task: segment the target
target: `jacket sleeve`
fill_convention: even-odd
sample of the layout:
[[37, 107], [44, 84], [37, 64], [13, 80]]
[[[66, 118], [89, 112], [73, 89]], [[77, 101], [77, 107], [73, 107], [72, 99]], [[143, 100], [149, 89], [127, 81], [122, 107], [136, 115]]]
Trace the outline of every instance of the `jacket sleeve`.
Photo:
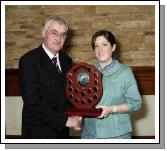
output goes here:
[[129, 68], [126, 70], [125, 85], [125, 92], [124, 90], [125, 102], [127, 103], [129, 110], [129, 112], [131, 112], [139, 110], [141, 107], [142, 102], [141, 97], [139, 93], [138, 87], [136, 81], [136, 80], [132, 71], [131, 68]]

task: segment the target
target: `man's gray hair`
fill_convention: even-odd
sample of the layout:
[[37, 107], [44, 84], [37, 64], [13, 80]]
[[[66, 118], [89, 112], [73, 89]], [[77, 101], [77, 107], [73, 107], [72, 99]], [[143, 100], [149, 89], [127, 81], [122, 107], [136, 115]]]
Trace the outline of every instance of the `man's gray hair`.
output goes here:
[[65, 25], [68, 32], [68, 26], [66, 22], [62, 19], [58, 17], [54, 16], [52, 17], [50, 17], [50, 18], [46, 20], [44, 27], [44, 29], [48, 29], [49, 25], [53, 22], [56, 22], [60, 24], [61, 25]]

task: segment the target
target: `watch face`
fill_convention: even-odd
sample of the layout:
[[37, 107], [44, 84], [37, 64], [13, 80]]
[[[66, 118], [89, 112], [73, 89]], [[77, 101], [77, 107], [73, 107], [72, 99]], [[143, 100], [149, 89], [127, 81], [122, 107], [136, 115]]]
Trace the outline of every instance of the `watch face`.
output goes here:
[[86, 86], [90, 79], [89, 75], [85, 72], [80, 72], [82, 73], [78, 73], [77, 76], [77, 82], [79, 85], [80, 86], [83, 88], [86, 87]]
[[66, 94], [68, 99], [75, 107], [80, 108], [91, 108], [96, 104], [98, 103], [101, 98], [102, 94], [102, 79], [101, 81], [102, 75], [95, 66], [90, 65], [86, 63], [81, 63], [72, 67], [66, 74]]

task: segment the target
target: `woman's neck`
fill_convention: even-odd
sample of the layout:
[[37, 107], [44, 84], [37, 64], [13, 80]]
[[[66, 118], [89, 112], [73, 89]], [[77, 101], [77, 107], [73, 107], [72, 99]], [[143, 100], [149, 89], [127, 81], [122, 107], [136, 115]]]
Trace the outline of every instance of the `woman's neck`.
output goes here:
[[106, 61], [105, 61], [100, 62], [99, 60], [99, 63], [102, 69], [108, 65], [111, 64], [113, 59], [112, 58], [112, 57]]

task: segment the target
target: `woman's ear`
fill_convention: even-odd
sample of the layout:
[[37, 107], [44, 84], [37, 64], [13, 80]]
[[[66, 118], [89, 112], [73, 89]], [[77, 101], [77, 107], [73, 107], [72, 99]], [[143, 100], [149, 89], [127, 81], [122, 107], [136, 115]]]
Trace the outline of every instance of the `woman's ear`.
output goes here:
[[114, 52], [116, 49], [116, 44], [113, 44], [112, 48], [112, 52]]

